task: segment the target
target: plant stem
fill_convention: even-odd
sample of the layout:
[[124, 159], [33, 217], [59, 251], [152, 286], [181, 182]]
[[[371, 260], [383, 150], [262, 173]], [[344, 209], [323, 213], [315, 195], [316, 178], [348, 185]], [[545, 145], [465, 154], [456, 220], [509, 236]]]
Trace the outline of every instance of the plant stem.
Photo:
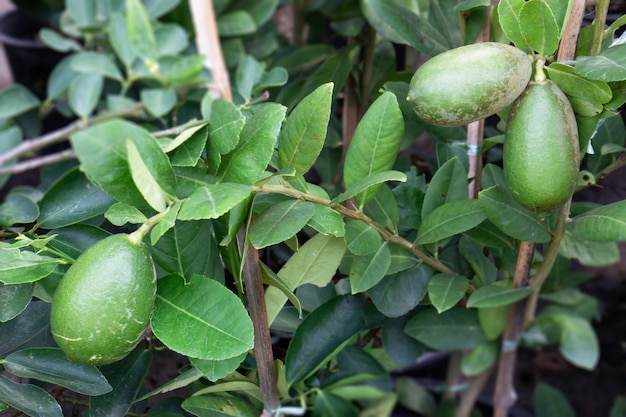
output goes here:
[[573, 0], [573, 3], [569, 18], [562, 36], [557, 56], [557, 61], [564, 61], [573, 59], [575, 55], [577, 41], [584, 14], [586, 0]]
[[73, 133], [86, 127], [119, 117], [139, 114], [144, 104], [138, 104], [127, 109], [113, 112], [103, 113], [88, 120], [82, 121], [77, 121], [62, 128], [36, 138], [25, 141], [9, 151], [0, 155], [0, 165], [4, 165], [8, 162], [25, 154], [30, 153], [48, 146], [57, 143], [67, 140]]
[[592, 56], [600, 54], [602, 44], [604, 37], [605, 24], [609, 6], [609, 0], [596, 0], [595, 14], [593, 35], [592, 42], [589, 54]]
[[15, 174], [24, 172], [44, 166], [75, 158], [75, 153], [71, 148], [66, 150], [35, 158], [6, 167], [0, 167], [0, 175], [9, 174]]
[[[494, 417], [507, 417], [510, 407], [515, 403], [517, 396], [513, 382], [513, 378], [515, 369], [518, 340], [523, 328], [523, 308], [521, 302], [515, 302], [509, 306], [507, 321], [503, 336], [500, 356], [498, 366], [496, 385], [494, 396]], [[527, 285], [531, 262], [534, 250], [534, 243], [522, 241], [520, 244], [513, 282], [513, 288], [520, 288]]]
[[260, 186], [253, 186], [253, 192], [263, 192], [284, 194], [292, 197], [322, 205], [331, 208], [346, 217], [353, 219], [361, 220], [375, 229], [381, 236], [387, 242], [399, 245], [410, 252], [427, 265], [441, 272], [453, 275], [459, 275], [457, 273], [436, 259], [419, 249], [411, 242], [396, 234], [390, 232], [360, 211], [350, 209], [337, 203], [333, 203], [329, 200], [305, 193], [293, 188], [280, 185], [265, 184]]
[[494, 370], [494, 366], [490, 368], [480, 374], [470, 378], [468, 388], [463, 393], [460, 399], [456, 412], [455, 417], [463, 417], [470, 416], [477, 399], [486, 383]]
[[371, 94], [375, 57], [377, 34], [376, 30], [368, 24], [365, 30], [365, 46], [363, 64], [363, 68], [361, 74], [361, 79], [360, 83], [361, 93], [360, 104], [358, 110], [358, 119], [361, 119], [369, 107]]

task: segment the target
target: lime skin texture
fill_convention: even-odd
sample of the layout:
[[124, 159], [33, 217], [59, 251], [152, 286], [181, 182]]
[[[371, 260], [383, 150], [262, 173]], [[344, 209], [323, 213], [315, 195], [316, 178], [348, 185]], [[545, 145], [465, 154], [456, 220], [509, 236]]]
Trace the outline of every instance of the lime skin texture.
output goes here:
[[435, 56], [424, 63], [413, 75], [407, 99], [421, 118], [432, 125], [441, 126], [459, 126], [488, 117], [509, 106], [524, 90], [530, 79], [532, 72], [532, 60], [526, 53], [516, 47], [496, 42], [486, 42], [455, 48]]
[[120, 360], [131, 352], [141, 339], [153, 313], [156, 293], [156, 275], [153, 260], [146, 245], [140, 242], [135, 244], [126, 234], [113, 234], [89, 247], [70, 267], [61, 281], [54, 295], [51, 312], [51, 328], [54, 339], [70, 360], [97, 365], [104, 365]]
[[551, 210], [565, 203], [572, 195], [578, 176], [580, 153], [576, 119], [568, 99], [555, 83], [547, 79], [540, 81], [531, 81], [524, 92], [513, 105], [508, 119], [503, 150], [503, 167], [506, 180], [515, 198], [520, 204], [537, 212]]

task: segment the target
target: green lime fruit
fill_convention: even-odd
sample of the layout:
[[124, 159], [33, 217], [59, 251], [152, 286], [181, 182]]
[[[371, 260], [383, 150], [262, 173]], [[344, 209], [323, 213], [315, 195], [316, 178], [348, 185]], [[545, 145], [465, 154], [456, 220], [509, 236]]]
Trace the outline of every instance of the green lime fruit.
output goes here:
[[72, 361], [97, 365], [104, 365], [120, 360], [132, 351], [142, 337], [154, 310], [156, 291], [156, 274], [152, 258], [146, 245], [141, 242], [134, 242], [128, 234], [116, 234], [107, 237], [88, 248], [68, 270], [56, 290], [52, 304], [51, 315], [51, 329], [55, 341]]
[[579, 145], [576, 120], [572, 107], [564, 94], [555, 83], [549, 80], [532, 81], [512, 107], [507, 124], [503, 153], [503, 166], [506, 180], [516, 200], [524, 206], [538, 212], [553, 209], [565, 203], [571, 196], [577, 180], [579, 167]]
[[485, 42], [459, 47], [440, 54], [428, 60], [416, 71], [411, 80], [409, 93], [407, 99], [421, 118], [432, 125], [441, 126], [459, 126], [488, 117], [509, 106], [524, 90], [530, 80], [532, 69], [531, 59], [526, 53], [515, 47], [497, 42]]

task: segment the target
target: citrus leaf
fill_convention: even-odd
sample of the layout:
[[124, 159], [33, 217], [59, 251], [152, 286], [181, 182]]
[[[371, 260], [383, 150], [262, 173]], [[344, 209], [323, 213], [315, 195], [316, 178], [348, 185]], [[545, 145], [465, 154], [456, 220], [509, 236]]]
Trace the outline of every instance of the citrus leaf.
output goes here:
[[353, 254], [359, 256], [369, 255], [377, 250], [380, 246], [382, 242], [382, 238], [376, 229], [374, 229], [371, 225], [359, 220], [350, 220], [345, 223], [345, 235], [344, 237], [349, 251]]
[[362, 329], [365, 324], [364, 302], [362, 297], [345, 295], [336, 297], [328, 301], [309, 314], [298, 327], [288, 348], [285, 360], [285, 372], [287, 385], [291, 386], [305, 379], [338, 354], [341, 349]]
[[246, 357], [248, 353], [242, 353], [241, 355], [222, 360], [206, 360], [195, 358], [190, 358], [191, 364], [209, 380], [214, 382], [225, 377], [236, 370]]
[[0, 91], [0, 119], [10, 119], [38, 106], [40, 103], [39, 99], [29, 90], [21, 84], [13, 84], [1, 90]]
[[182, 204], [180, 201], [176, 201], [169, 207], [167, 212], [151, 230], [150, 233], [150, 243], [152, 246], [156, 245], [159, 239], [169, 230], [175, 226], [176, 220]]
[[440, 314], [434, 309], [429, 309], [416, 314], [407, 324], [405, 328], [406, 333], [432, 349], [444, 351], [471, 349], [487, 340], [478, 321], [476, 310], [460, 308], [453, 308]]
[[34, 289], [34, 283], [30, 283], [13, 285], [7, 285], [0, 283], [0, 322], [6, 322], [18, 316], [29, 304], [33, 295]]
[[194, 192], [189, 197], [183, 201], [178, 217], [181, 220], [214, 219], [220, 217], [239, 204], [243, 201], [250, 195], [252, 188], [247, 185], [232, 183], [222, 183], [218, 184], [210, 184], [196, 188]]
[[146, 222], [147, 218], [141, 211], [134, 207], [126, 204], [117, 202], [111, 205], [104, 214], [105, 217], [108, 221], [117, 226], [122, 226], [127, 223], [136, 224], [140, 224]]
[[84, 221], [105, 213], [115, 201], [114, 199], [92, 184], [79, 169], [75, 168], [69, 171], [62, 176], [47, 190], [39, 204], [40, 212], [38, 226], [48, 229], [58, 228]]
[[278, 160], [282, 168], [292, 167], [296, 169], [296, 176], [304, 175], [313, 165], [322, 149], [326, 136], [326, 132], [330, 116], [333, 83], [326, 83], [319, 87], [303, 99], [291, 112], [281, 131], [278, 150]]
[[461, 363], [461, 369], [464, 375], [471, 376], [475, 376], [481, 374], [493, 365], [498, 357], [499, 345], [496, 341], [488, 341], [477, 346], [464, 356]]
[[[392, 168], [397, 156], [404, 133], [404, 121], [395, 95], [390, 92], [385, 92], [373, 102], [358, 124], [345, 157], [344, 172], [344, 182], [348, 189], [355, 184], [371, 175], [387, 171]], [[377, 187], [373, 187], [355, 196], [355, 198], [361, 206], [374, 197], [377, 191]]]
[[415, 308], [422, 300], [427, 293], [428, 283], [431, 276], [431, 271], [425, 267], [420, 267], [414, 270], [407, 270], [391, 275], [387, 275], [377, 284], [367, 291], [377, 309], [387, 317], [400, 317], [406, 314]]
[[422, 218], [430, 213], [436, 208], [447, 202], [459, 200], [468, 200], [467, 171], [461, 162], [456, 157], [449, 160], [437, 169], [430, 182], [427, 189], [422, 206]]
[[611, 100], [612, 96], [612, 90], [606, 82], [595, 80], [589, 80], [575, 73], [574, 67], [561, 63], [555, 62], [546, 67], [549, 78], [553, 80], [566, 95], [587, 100], [594, 103], [604, 104]]
[[588, 79], [604, 81], [609, 82], [626, 80], [626, 44], [621, 44], [609, 48], [598, 55], [594, 56], [583, 56], [577, 57], [577, 61], [575, 69], [576, 73]]
[[50, 318], [50, 303], [42, 301], [31, 301], [24, 311], [13, 319], [0, 324], [0, 332], [3, 336], [0, 339], [0, 357], [4, 357], [11, 352], [28, 342], [48, 329]]
[[149, 63], [155, 63], [157, 56], [157, 46], [153, 28], [151, 24], [149, 16], [146, 9], [140, 0], [126, 0], [126, 21], [129, 45], [134, 55], [142, 58]]
[[218, 282], [199, 275], [192, 275], [187, 284], [180, 276], [171, 275], [159, 280], [155, 313], [152, 322], [152, 328], [156, 336], [169, 348], [184, 355], [202, 359], [221, 360], [240, 355], [253, 347], [253, 334], [252, 323], [242, 302], [234, 293]]
[[12, 407], [34, 417], [64, 417], [60, 406], [54, 398], [43, 389], [35, 385], [18, 383], [0, 375], [0, 400]]
[[88, 395], [101, 395], [109, 392], [113, 389], [96, 366], [71, 362], [59, 348], [31, 348], [18, 351], [7, 356], [4, 360], [3, 366], [12, 374], [22, 378], [31, 378], [68, 388], [76, 392]]
[[132, 140], [128, 139], [126, 142], [126, 149], [131, 176], [135, 185], [150, 206], [159, 213], [165, 211], [170, 198], [165, 191], [160, 185], [155, 177], [144, 162], [138, 148]]
[[453, 307], [464, 297], [469, 286], [469, 282], [466, 277], [446, 274], [435, 274], [430, 280], [428, 284], [428, 293], [430, 301], [440, 314], [441, 313]]
[[0, 282], [7, 284], [19, 284], [37, 281], [51, 274], [61, 261], [60, 259], [36, 254], [27, 250], [11, 249], [0, 247], [0, 258], [3, 262], [0, 262]]
[[101, 95], [104, 81], [102, 76], [97, 73], [82, 73], [84, 74], [79, 74], [73, 78], [69, 86], [68, 98], [70, 106], [77, 115], [84, 118], [90, 115], [95, 110]]
[[121, 73], [117, 67], [111, 55], [105, 53], [89, 51], [85, 51], [74, 55], [71, 61], [71, 67], [73, 71], [84, 74], [91, 73], [99, 74], [104, 77], [119, 81], [123, 78]]
[[512, 288], [507, 286], [501, 285], [501, 282], [481, 287], [474, 291], [470, 296], [467, 303], [467, 308], [474, 308], [495, 307], [512, 304], [529, 296], [532, 291], [530, 288]]
[[148, 89], [141, 89], [140, 96], [141, 100], [145, 105], [147, 111], [153, 116], [158, 118], [170, 112], [176, 104], [177, 100], [176, 94], [171, 90], [159, 88], [152, 88]]
[[193, 138], [195, 134], [208, 125], [208, 123], [202, 123], [202, 124], [185, 129], [182, 133], [178, 134], [175, 139], [170, 142], [163, 148], [164, 152], [169, 153], [176, 149], [185, 143]]
[[458, 200], [449, 202], [435, 209], [424, 218], [418, 230], [418, 243], [423, 244], [433, 243], [452, 236], [466, 231], [480, 224], [486, 217], [478, 201], [476, 200]]
[[548, 56], [553, 54], [559, 46], [560, 30], [553, 12], [544, 0], [528, 0], [521, 8], [519, 15], [519, 24], [521, 33], [529, 47], [543, 56]]
[[184, 400], [181, 405], [184, 410], [198, 417], [259, 417], [261, 410], [255, 407], [250, 401], [237, 397], [226, 397], [214, 395], [214, 396], [203, 395], [201, 396], [193, 396]]
[[567, 230], [580, 240], [584, 240], [600, 242], [616, 242], [626, 240], [626, 200], [621, 201], [601, 206], [583, 213], [573, 218], [572, 221], [566, 224]]
[[599, 343], [596, 335], [592, 327], [588, 321], [582, 318], [566, 314], [550, 313], [547, 317], [558, 326], [560, 333], [559, 349], [562, 355], [571, 363], [581, 368], [589, 370], [593, 370], [597, 364], [599, 359]]
[[350, 269], [349, 277], [352, 294], [355, 294], [366, 291], [381, 281], [388, 271], [391, 261], [391, 256], [388, 244], [386, 241], [374, 252], [367, 256], [362, 256], [355, 258]]
[[[135, 402], [139, 402], [158, 394], [167, 393], [177, 389], [186, 387], [199, 379], [203, 377], [203, 375], [200, 371], [195, 368], [191, 368], [186, 371], [182, 372], [180, 375], [154, 390], [138, 398]], [[191, 362], [193, 359], [198, 360], [194, 358], [189, 358]]]
[[289, 239], [302, 229], [308, 222], [314, 214], [315, 206], [313, 203], [305, 202], [298, 200], [287, 200], [277, 204], [264, 211], [256, 220], [249, 229], [249, 237], [250, 241], [255, 248], [259, 249], [282, 242]]
[[566, 397], [557, 389], [545, 383], [541, 382], [536, 387], [534, 393], [534, 409], [537, 417], [549, 417], [553, 416], [568, 417], [576, 417], [576, 413], [572, 406], [569, 403]]
[[332, 203], [340, 203], [353, 197], [360, 193], [362, 193], [379, 184], [390, 181], [397, 181], [402, 182], [406, 181], [406, 174], [398, 171], [384, 171], [382, 172], [374, 173], [356, 182], [345, 191], [331, 200]]
[[[313, 284], [320, 287], [327, 285], [335, 275], [346, 249], [345, 240], [330, 235], [316, 234], [299, 248], [289, 259], [277, 274], [288, 288], [292, 291], [305, 284]], [[269, 287], [266, 291], [265, 297], [268, 317], [268, 322], [271, 324], [278, 314], [287, 300], [287, 296], [279, 289], [274, 287]]]

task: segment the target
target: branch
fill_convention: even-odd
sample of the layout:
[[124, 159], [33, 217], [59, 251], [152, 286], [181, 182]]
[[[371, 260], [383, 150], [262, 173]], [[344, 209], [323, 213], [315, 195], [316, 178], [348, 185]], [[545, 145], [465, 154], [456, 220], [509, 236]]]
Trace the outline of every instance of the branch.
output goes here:
[[7, 167], [0, 167], [0, 175], [21, 173], [44, 166], [67, 160], [73, 159], [77, 156], [71, 148], [66, 150], [44, 156], [30, 159]]

